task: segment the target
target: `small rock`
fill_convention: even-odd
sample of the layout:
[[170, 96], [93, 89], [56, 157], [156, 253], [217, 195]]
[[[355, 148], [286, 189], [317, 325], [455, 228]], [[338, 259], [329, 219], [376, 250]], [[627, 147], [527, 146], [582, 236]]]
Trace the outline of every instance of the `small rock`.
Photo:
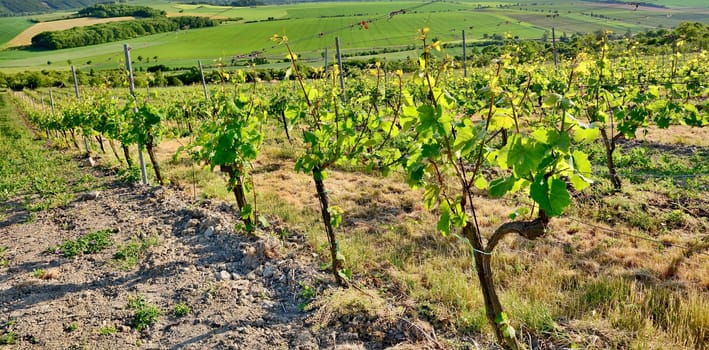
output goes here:
[[234, 280], [236, 281], [232, 282], [232, 288], [238, 291], [242, 291], [247, 290], [249, 286], [249, 282], [245, 280]]
[[274, 274], [274, 267], [272, 264], [268, 263], [264, 266], [263, 270], [262, 275], [264, 278], [271, 278]]
[[216, 277], [218, 281], [226, 280], [230, 280], [231, 278], [231, 274], [228, 272], [224, 270], [223, 270], [219, 272]]
[[127, 333], [130, 332], [131, 328], [125, 325], [120, 325], [118, 328], [119, 331], [123, 333]]
[[83, 201], [96, 200], [98, 199], [100, 195], [100, 191], [90, 191], [92, 192], [85, 193], [81, 195], [76, 199], [79, 201]]
[[253, 272], [249, 272], [246, 276], [246, 278], [250, 281], [252, 281], [256, 279], [256, 274], [252, 271]]
[[212, 227], [212, 229], [219, 224], [218, 220], [217, 220], [214, 218], [210, 217], [205, 219], [200, 223], [199, 227], [200, 231], [204, 231], [210, 227]]

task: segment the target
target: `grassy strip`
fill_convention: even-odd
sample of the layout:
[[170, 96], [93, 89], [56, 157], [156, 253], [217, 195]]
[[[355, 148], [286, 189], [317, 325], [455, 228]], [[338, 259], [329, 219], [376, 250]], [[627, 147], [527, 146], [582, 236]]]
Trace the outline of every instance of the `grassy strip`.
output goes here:
[[4, 93], [0, 95], [0, 147], [3, 151], [3, 155], [0, 161], [0, 201], [4, 202], [13, 201], [19, 202], [25, 209], [32, 211], [44, 210], [65, 205], [73, 201], [75, 192], [84, 191], [96, 187], [98, 181], [94, 176], [82, 174], [76, 162], [71, 161], [71, 155], [44, 148], [42, 143], [34, 140], [31, 133], [23, 122], [21, 117], [12, 106], [8, 94]]

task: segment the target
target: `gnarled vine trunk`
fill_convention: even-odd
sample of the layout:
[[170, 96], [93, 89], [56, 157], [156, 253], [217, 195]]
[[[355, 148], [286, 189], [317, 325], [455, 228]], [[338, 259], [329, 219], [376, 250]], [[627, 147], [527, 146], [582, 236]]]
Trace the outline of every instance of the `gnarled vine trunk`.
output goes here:
[[157, 178], [160, 185], [164, 185], [164, 182], [161, 173], [159, 164], [154, 151], [154, 136], [151, 134], [149, 134], [148, 139], [145, 146], [149, 156], [155, 172]]
[[487, 246], [483, 246], [482, 238], [476, 228], [474, 223], [469, 221], [462, 229], [464, 237], [468, 239], [473, 248], [473, 255], [477, 274], [483, 294], [487, 318], [493, 328], [498, 342], [503, 345], [506, 349], [515, 350], [522, 348], [515, 338], [505, 334], [505, 329], [508, 325], [498, 321], [502, 319], [501, 316], [504, 311], [496, 291], [491, 266], [491, 261], [492, 253], [499, 242], [509, 233], [516, 233], [528, 239], [532, 240], [541, 236], [545, 233], [548, 222], [548, 218], [542, 210], [539, 216], [540, 217], [532, 221], [517, 221], [506, 223], [500, 226], [488, 241]]
[[331, 216], [329, 210], [328, 198], [324, 183], [321, 177], [316, 174], [321, 173], [321, 169], [313, 169], [313, 178], [321, 208], [321, 212], [327, 235], [330, 247], [332, 272], [338, 285], [344, 285], [344, 281], [340, 275], [339, 272], [343, 267], [340, 260], [337, 259], [337, 243], [335, 233], [331, 223]]
[[132, 160], [128, 146], [124, 143], [121, 144], [121, 145], [125, 158], [128, 168], [132, 168], [133, 164]]
[[622, 187], [622, 183], [620, 177], [618, 176], [614, 162], [613, 155], [616, 147], [615, 138], [609, 137], [605, 129], [601, 127], [600, 131], [604, 145], [606, 153], [606, 161], [610, 179], [613, 186], [616, 191], [620, 191]]
[[115, 144], [113, 139], [109, 138], [108, 137], [108, 142], [113, 154], [114, 154], [115, 158], [120, 162], [118, 163], [122, 162], [122, 160], [119, 156], [116, 149]]
[[105, 154], [106, 153], [103, 142], [103, 139], [101, 135], [96, 135], [96, 137], [97, 143], [98, 143], [103, 154]]
[[237, 175], [236, 171], [233, 166], [225, 165], [220, 165], [221, 171], [222, 171], [228, 174], [230, 179], [231, 189], [234, 195], [236, 200], [240, 218], [242, 219], [247, 226], [251, 226], [252, 222], [250, 217], [244, 218], [241, 215], [241, 214], [248, 203], [247, 202], [246, 195], [244, 189], [243, 181], [241, 176]]

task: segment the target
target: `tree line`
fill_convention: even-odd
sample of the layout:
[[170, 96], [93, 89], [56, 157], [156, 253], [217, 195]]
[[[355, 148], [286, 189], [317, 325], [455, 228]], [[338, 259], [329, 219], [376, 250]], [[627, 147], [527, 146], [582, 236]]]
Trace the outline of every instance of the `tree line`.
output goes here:
[[148, 35], [185, 29], [217, 26], [219, 22], [205, 17], [189, 16], [171, 17], [163, 17], [105, 23], [82, 27], [77, 27], [66, 30], [40, 33], [32, 38], [31, 48], [36, 49], [52, 50], [85, 46], [105, 43]]
[[121, 4], [97, 4], [92, 6], [86, 7], [77, 11], [77, 17], [88, 17], [105, 18], [129, 16], [145, 18], [156, 17], [162, 17], [166, 16], [166, 12], [164, 11], [145, 6], [133, 6]]

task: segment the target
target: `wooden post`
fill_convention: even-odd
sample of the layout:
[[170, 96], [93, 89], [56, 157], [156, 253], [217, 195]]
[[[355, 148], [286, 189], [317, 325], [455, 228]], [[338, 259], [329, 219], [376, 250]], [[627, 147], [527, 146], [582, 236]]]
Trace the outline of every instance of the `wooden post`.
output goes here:
[[328, 48], [326, 47], [324, 51], [324, 71], [325, 75], [327, 75], [329, 67], [329, 59]]
[[199, 67], [201, 76], [201, 79], [203, 90], [204, 95], [206, 100], [209, 100], [209, 96], [206, 84], [205, 76], [204, 75], [203, 66], [201, 60], [198, 60]]
[[[46, 110], [46, 106], [45, 102], [44, 95], [40, 95], [41, 99], [42, 112], [44, 113]], [[48, 141], [50, 138], [50, 136], [49, 129], [45, 127], [45, 131], [47, 139]]]
[[338, 63], [339, 70], [340, 88], [341, 86], [342, 95], [341, 97], [343, 102], [346, 102], [346, 97], [344, 79], [344, 74], [342, 61], [340, 45], [340, 41], [339, 37], [336, 37], [336, 51]]
[[[49, 89], [50, 99], [50, 103], [52, 116], [54, 116], [55, 112], [55, 105], [53, 95], [53, 91], [51, 85]], [[59, 138], [59, 130], [55, 130], [55, 137], [58, 138]]]
[[555, 27], [552, 26], [552, 38], [553, 52], [554, 64], [556, 69], [558, 69], [558, 53], [556, 45], [555, 32]]
[[[129, 75], [129, 87], [131, 95], [136, 103], [137, 101], [135, 94], [135, 86], [129, 47], [128, 44], [124, 44], [124, 49], [126, 65]], [[138, 150], [140, 166], [142, 178], [142, 182], [144, 185], [148, 185], [147, 173], [142, 149], [144, 145], [138, 144]], [[134, 108], [134, 112], [137, 113], [137, 104]]]
[[77, 100], [80, 100], [80, 94], [79, 90], [78, 83], [75, 66], [73, 65], [72, 64], [71, 68], [74, 84], [75, 93]]
[[465, 32], [463, 29], [462, 34], [462, 40], [463, 58], [463, 62], [464, 76], [466, 79], [468, 75], [467, 64], [467, 54], [466, 41]]

